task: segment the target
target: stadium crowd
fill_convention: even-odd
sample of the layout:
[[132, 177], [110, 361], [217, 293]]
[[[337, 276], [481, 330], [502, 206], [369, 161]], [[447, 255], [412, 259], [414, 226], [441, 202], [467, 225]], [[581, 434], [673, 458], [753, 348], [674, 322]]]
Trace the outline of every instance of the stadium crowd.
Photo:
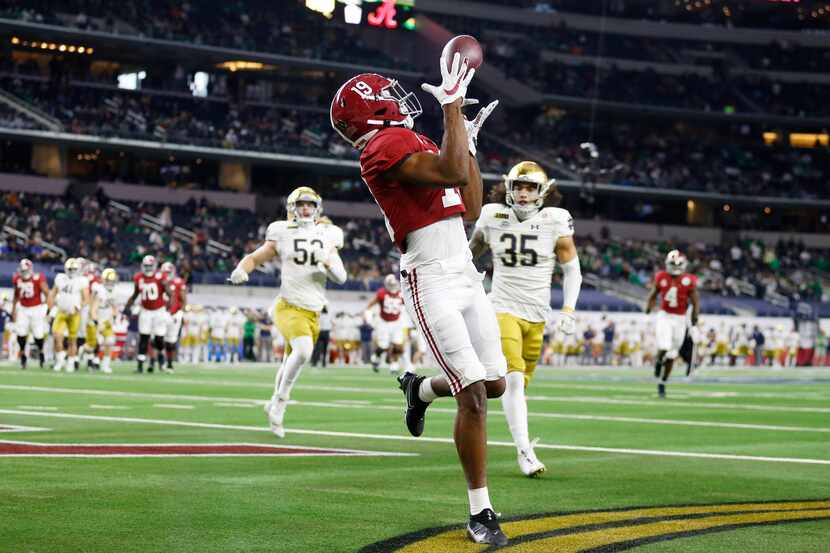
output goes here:
[[[105, 266], [134, 267], [148, 253], [176, 264], [181, 275], [193, 282], [222, 282], [244, 252], [252, 251], [264, 238], [269, 218], [255, 218], [235, 210], [194, 201], [182, 206], [129, 203], [129, 211], [115, 208], [101, 192], [96, 196], [85, 196], [79, 200], [69, 196], [61, 197], [6, 193], [0, 212], [8, 225], [29, 237], [23, 242], [8, 234], [0, 240], [0, 259], [15, 260], [26, 257], [41, 261], [60, 262], [58, 254], [42, 245], [48, 242]], [[621, 280], [644, 287], [648, 285], [655, 268], [661, 266], [665, 251], [676, 247], [686, 252], [690, 260], [690, 269], [700, 277], [702, 290], [724, 296], [748, 296], [760, 299], [773, 295], [820, 301], [824, 293], [820, 276], [830, 272], [830, 251], [809, 249], [802, 243], [787, 241], [771, 246], [754, 239], [723, 246], [677, 241], [662, 243], [615, 238], [607, 228], [598, 236], [586, 235], [578, 237], [584, 271], [612, 281]], [[334, 218], [334, 222], [343, 228], [346, 238], [342, 255], [349, 277], [346, 288], [368, 290], [375, 289], [384, 275], [394, 271], [398, 260], [389, 256], [392, 246], [381, 219]], [[147, 213], [163, 223], [162, 231], [143, 225], [141, 217]], [[172, 232], [174, 225], [193, 231], [192, 239], [186, 240]], [[227, 247], [222, 249], [207, 247], [211, 239]]]

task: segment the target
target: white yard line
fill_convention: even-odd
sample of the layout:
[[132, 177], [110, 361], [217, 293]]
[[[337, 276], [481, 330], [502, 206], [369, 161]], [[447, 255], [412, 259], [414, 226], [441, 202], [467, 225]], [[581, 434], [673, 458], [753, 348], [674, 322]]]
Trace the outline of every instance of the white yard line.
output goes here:
[[[830, 465], [830, 460], [825, 459], [755, 456], [735, 454], [718, 454], [695, 452], [618, 448], [553, 444], [536, 444], [537, 449], [563, 450], [651, 456], [693, 458], [802, 464]], [[264, 432], [271, 432], [266, 426], [231, 425], [161, 419], [150, 419], [127, 417], [80, 415], [64, 413], [54, 413], [34, 412], [0, 409], [0, 414], [105, 421], [123, 423], [150, 424], [187, 427]], [[400, 435], [337, 432], [303, 429], [286, 429], [287, 433], [301, 435], [311, 435], [344, 438], [374, 439], [392, 441], [416, 441], [434, 443], [454, 444], [452, 438], [421, 437], [417, 438]], [[494, 446], [516, 448], [512, 442], [496, 441], [488, 441], [488, 445]]]
[[18, 405], [17, 408], [19, 409], [47, 411], [57, 411], [58, 409], [57, 407], [49, 406], [36, 406], [22, 405]]
[[130, 408], [126, 406], [109, 405], [93, 404], [89, 404], [89, 408], [93, 409], [110, 410], [127, 410]]
[[[807, 432], [830, 433], [830, 427], [812, 427], [708, 421], [699, 421], [680, 419], [649, 418], [618, 416], [590, 415], [530, 411], [529, 416], [535, 418], [550, 418], [566, 420], [593, 421], [680, 426], [791, 432]], [[169, 394], [64, 388], [54, 388], [15, 386], [16, 389], [39, 392], [126, 397], [141, 399], [166, 399], [203, 402], [208, 401], [221, 406], [247, 407], [264, 405], [266, 400], [173, 394]], [[300, 401], [290, 401], [291, 405], [326, 408], [363, 409], [401, 412], [403, 407], [403, 401], [401, 397], [400, 406], [369, 404], [346, 400], [330, 402]], [[194, 409], [192, 405], [157, 403], [155, 407], [173, 409]], [[456, 410], [450, 407], [446, 408], [435, 406], [430, 408], [430, 412], [437, 413], [455, 414]], [[503, 411], [491, 409], [490, 413], [500, 415]], [[675, 402], [671, 405], [688, 405], [685, 403]], [[538, 399], [534, 395], [529, 400]], [[663, 406], [664, 402], [654, 402]], [[21, 409], [27, 409], [23, 406], [17, 407]]]

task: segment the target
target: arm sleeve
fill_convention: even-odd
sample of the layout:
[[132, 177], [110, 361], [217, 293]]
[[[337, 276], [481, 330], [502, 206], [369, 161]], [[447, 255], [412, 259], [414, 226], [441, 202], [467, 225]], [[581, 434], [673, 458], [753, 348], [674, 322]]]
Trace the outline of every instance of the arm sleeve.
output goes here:
[[563, 272], [563, 309], [575, 310], [578, 298], [581, 288], [582, 279], [580, 263], [578, 255], [568, 262], [561, 265]]
[[328, 259], [329, 265], [328, 267], [323, 266], [328, 278], [337, 284], [343, 284], [347, 279], [347, 275], [346, 270], [340, 257], [338, 252], [335, 250]]

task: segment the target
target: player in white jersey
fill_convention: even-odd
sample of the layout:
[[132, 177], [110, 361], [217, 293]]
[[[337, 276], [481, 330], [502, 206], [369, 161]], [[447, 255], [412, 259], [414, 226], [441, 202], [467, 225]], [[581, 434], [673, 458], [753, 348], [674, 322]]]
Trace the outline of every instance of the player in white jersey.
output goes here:
[[243, 313], [236, 307], [231, 307], [228, 314], [228, 323], [227, 328], [226, 343], [228, 347], [228, 352], [227, 363], [239, 363], [239, 347], [242, 340], [243, 327], [247, 319]]
[[546, 199], [555, 204], [561, 199], [543, 169], [536, 162], [522, 161], [513, 167], [505, 178], [503, 188], [494, 189], [493, 203], [483, 206], [470, 242], [470, 250], [476, 258], [489, 248], [492, 253], [494, 272], [490, 297], [499, 323], [502, 349], [508, 365], [507, 384], [502, 401], [509, 428], [517, 448], [519, 468], [524, 474], [532, 477], [544, 471], [545, 467], [536, 457], [529, 438], [525, 390], [532, 377], [541, 354], [546, 316], [550, 309], [551, 280], [557, 259], [564, 273], [562, 309], [555, 329], [570, 337], [575, 331], [575, 308], [582, 281], [579, 261], [573, 239], [573, 220], [568, 211], [557, 207], [545, 206]]
[[210, 337], [212, 345], [214, 361], [220, 362], [226, 357], [226, 346], [227, 330], [229, 319], [229, 314], [223, 307], [217, 307], [210, 313], [208, 323], [210, 330]]
[[97, 331], [102, 336], [103, 354], [103, 361], [100, 370], [105, 373], [112, 373], [110, 366], [112, 348], [115, 344], [114, 322], [118, 312], [114, 290], [119, 279], [115, 269], [107, 268], [101, 273], [102, 283], [93, 283], [90, 313], [91, 322], [96, 325]]
[[84, 307], [89, 304], [89, 286], [88, 281], [81, 273], [80, 263], [75, 258], [68, 258], [64, 265], [65, 272], [57, 275], [53, 286], [50, 292], [49, 304], [57, 307], [52, 329], [54, 340], [54, 348], [56, 355], [55, 371], [60, 371], [67, 359], [67, 351], [64, 351], [63, 342], [64, 335], [68, 335], [68, 354], [69, 358], [66, 368], [67, 372], [73, 372], [77, 367], [77, 339], [81, 324], [81, 313]]
[[281, 262], [281, 288], [274, 312], [274, 321], [285, 341], [285, 352], [282, 365], [276, 374], [274, 394], [265, 407], [272, 432], [279, 437], [284, 437], [284, 416], [290, 393], [302, 367], [310, 360], [319, 332], [319, 315], [326, 303], [325, 288], [327, 279], [339, 284], [346, 282], [347, 275], [338, 251], [344, 244], [343, 232], [338, 226], [320, 220], [322, 213], [322, 198], [310, 187], [301, 187], [294, 190], [287, 198], [288, 221], [274, 221], [267, 229], [264, 244], [243, 258], [231, 274], [230, 279], [233, 284], [244, 284], [254, 269], [278, 256]]

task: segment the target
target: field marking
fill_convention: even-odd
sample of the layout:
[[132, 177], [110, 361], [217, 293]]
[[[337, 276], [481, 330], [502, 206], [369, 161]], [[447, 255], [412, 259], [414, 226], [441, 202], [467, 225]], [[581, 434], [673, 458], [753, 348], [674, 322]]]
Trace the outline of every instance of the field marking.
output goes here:
[[89, 404], [89, 408], [93, 409], [110, 410], [127, 410], [131, 408], [124, 406], [111, 405], [93, 404]]
[[230, 402], [216, 402], [212, 404], [217, 407], [234, 408], [248, 408], [255, 407], [258, 405], [254, 403]]
[[[783, 457], [753, 456], [748, 455], [657, 450], [552, 444], [536, 444], [535, 449], [542, 449], [610, 453], [616, 454], [689, 458], [730, 460], [820, 465], [830, 465], [830, 460], [822, 459]], [[164, 419], [149, 419], [129, 417], [82, 415], [63, 413], [30, 412], [4, 409], [0, 409], [0, 414], [47, 417], [143, 424], [153, 424], [171, 426], [264, 432], [270, 432], [269, 428], [261, 426], [232, 425]], [[454, 444], [454, 440], [450, 438], [422, 437], [416, 438], [412, 436], [325, 431], [306, 429], [286, 429], [286, 433], [294, 434], [346, 438], [372, 439], [410, 442], [415, 441], [431, 443]], [[496, 441], [489, 440], [487, 445], [515, 448], [514, 442]]]
[[35, 427], [0, 423], [0, 433], [32, 432], [49, 431], [52, 429], [41, 427]]
[[[533, 418], [550, 418], [567, 420], [592, 421], [679, 426], [719, 428], [727, 428], [770, 431], [830, 433], [830, 428], [822, 427], [803, 427], [795, 426], [686, 420], [682, 419], [663, 419], [619, 416], [589, 415], [530, 411], [528, 415]], [[248, 407], [265, 405], [267, 400], [174, 394], [167, 394], [147, 392], [129, 392], [110, 390], [98, 390], [67, 388], [56, 388], [15, 386], [18, 390], [23, 387], [26, 391], [74, 394], [91, 394], [120, 397], [160, 399], [175, 399], [189, 401], [210, 401], [215, 405], [220, 402], [225, 406]], [[291, 400], [288, 404], [310, 407], [382, 410], [386, 411], [401, 411], [403, 404], [402, 399], [399, 406], [368, 404], [363, 402], [344, 400], [330, 402], [302, 401]], [[167, 404], [158, 403], [154, 407], [174, 409], [193, 409], [193, 405]], [[455, 414], [456, 409], [433, 406], [429, 412]], [[502, 410], [490, 410], [494, 414], [504, 414]], [[529, 396], [530, 401], [538, 396]], [[48, 410], [57, 410], [56, 406]]]
[[[798, 407], [767, 405], [694, 402], [681, 402], [669, 400], [651, 400], [617, 399], [592, 396], [560, 396], [528, 395], [528, 401], [548, 401], [570, 403], [590, 403], [624, 405], [692, 407], [703, 409], [764, 411], [775, 412], [830, 414], [830, 407]], [[131, 392], [77, 388], [63, 388], [36, 386], [0, 384], [0, 389], [23, 391], [41, 391], [53, 393], [83, 393], [93, 395], [109, 395], [125, 397], [192, 400], [199, 401], [238, 401], [239, 398], [212, 396], [199, 396], [145, 392]], [[341, 388], [337, 387], [308, 385], [299, 385], [294, 388], [319, 391], [354, 392], [392, 394], [399, 395], [399, 391], [393, 388], [388, 390], [382, 389]], [[268, 400], [260, 400], [263, 405]]]
[[51, 411], [57, 411], [58, 409], [57, 407], [49, 406], [34, 406], [22, 405], [18, 405], [17, 408], [20, 409], [32, 410]]
[[[103, 454], [81, 453], [0, 453], [0, 457], [72, 457], [89, 458], [180, 457], [231, 457], [276, 456], [304, 457], [309, 456], [371, 456], [394, 457], [412, 457], [420, 455], [416, 453], [392, 452], [386, 452], [340, 448], [325, 448], [310, 446], [266, 444], [245, 442], [191, 443], [51, 443], [9, 440], [0, 440], [0, 444], [22, 445], [49, 448], [132, 448], [136, 449], [145, 448], [167, 448], [190, 447], [194, 448], [227, 447], [245, 447], [260, 448], [264, 450], [274, 450], [273, 453], [262, 452], [258, 453], [215, 453], [114, 453]], [[304, 453], [279, 453], [283, 450], [298, 450]]]

